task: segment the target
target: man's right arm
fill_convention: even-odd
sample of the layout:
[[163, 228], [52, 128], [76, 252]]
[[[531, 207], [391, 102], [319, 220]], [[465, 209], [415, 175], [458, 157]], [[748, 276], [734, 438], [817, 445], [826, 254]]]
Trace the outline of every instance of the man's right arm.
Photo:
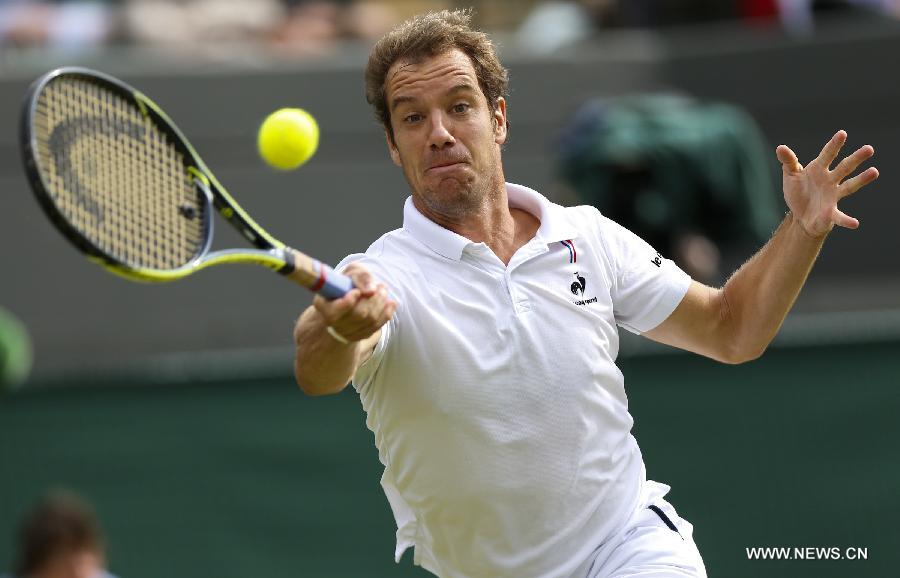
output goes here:
[[352, 278], [356, 287], [340, 299], [328, 301], [317, 295], [312, 305], [299, 318], [294, 330], [296, 353], [294, 366], [295, 378], [300, 388], [308, 395], [322, 395], [338, 393], [349, 383], [359, 366], [370, 357], [381, 335], [381, 328], [391, 318], [398, 305], [388, 297], [387, 289], [381, 284], [376, 284], [370, 273], [362, 265], [350, 264], [344, 272]]

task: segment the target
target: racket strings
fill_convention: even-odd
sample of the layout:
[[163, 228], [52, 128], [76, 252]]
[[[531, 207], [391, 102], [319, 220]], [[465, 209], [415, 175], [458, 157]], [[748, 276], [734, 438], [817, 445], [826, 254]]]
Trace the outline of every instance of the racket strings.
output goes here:
[[39, 96], [33, 120], [38, 165], [50, 197], [64, 218], [95, 246], [115, 259], [129, 266], [158, 269], [174, 269], [186, 264], [199, 254], [205, 240], [204, 215], [206, 208], [185, 168], [184, 157], [167, 135], [130, 100], [94, 81], [79, 77], [63, 76], [48, 82]]

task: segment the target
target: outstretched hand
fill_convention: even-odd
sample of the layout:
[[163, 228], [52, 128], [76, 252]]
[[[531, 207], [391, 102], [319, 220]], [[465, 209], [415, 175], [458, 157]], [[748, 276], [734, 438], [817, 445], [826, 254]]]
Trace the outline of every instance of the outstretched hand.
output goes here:
[[873, 156], [874, 148], [869, 145], [863, 146], [837, 164], [834, 169], [830, 168], [847, 139], [847, 133], [842, 130], [836, 133], [825, 146], [817, 157], [804, 167], [800, 163], [795, 153], [784, 144], [776, 148], [777, 157], [782, 164], [784, 197], [794, 218], [810, 236], [818, 238], [827, 234], [835, 225], [855, 230], [859, 225], [859, 221], [838, 209], [837, 203], [879, 177], [878, 169], [871, 167], [851, 178], [847, 178], [866, 160]]

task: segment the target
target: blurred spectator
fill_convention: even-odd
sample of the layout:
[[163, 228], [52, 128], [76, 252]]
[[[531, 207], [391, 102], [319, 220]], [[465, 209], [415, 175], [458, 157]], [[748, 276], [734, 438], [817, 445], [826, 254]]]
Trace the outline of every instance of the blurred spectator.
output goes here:
[[242, 0], [127, 0], [123, 7], [125, 28], [131, 40], [140, 43], [192, 46], [210, 42], [242, 42], [260, 40], [283, 21], [286, 16], [286, 11], [280, 0], [254, 0], [250, 2]]
[[750, 116], [731, 105], [698, 102], [676, 95], [645, 95], [605, 101], [597, 100], [586, 103], [568, 124], [559, 141], [559, 169], [564, 181], [587, 203], [641, 236], [699, 281], [716, 284], [722, 280], [722, 255], [743, 255], [768, 239], [779, 217], [764, 140]]
[[288, 0], [286, 4], [288, 9], [286, 18], [275, 28], [271, 37], [274, 47], [285, 53], [301, 55], [306, 54], [320, 54], [331, 48], [333, 43], [341, 38], [341, 15], [343, 6], [337, 2], [321, 0], [295, 1]]
[[551, 0], [538, 3], [526, 17], [518, 30], [519, 43], [525, 50], [539, 53], [552, 51], [563, 46], [580, 41], [603, 29], [624, 28], [659, 29], [692, 24], [741, 20], [754, 23], [767, 22], [780, 23], [791, 32], [810, 32], [816, 17], [829, 15], [891, 17], [900, 19], [900, 0], [625, 0]]
[[348, 39], [375, 39], [399, 20], [390, 2], [371, 0], [256, 0], [249, 2], [242, 0], [127, 0], [124, 9], [124, 19], [129, 36], [136, 42], [180, 46], [195, 46], [212, 42], [239, 43], [259, 43], [291, 56], [320, 55], [332, 50], [336, 42]]
[[894, 18], [900, 17], [900, 1], [896, 0], [776, 0], [778, 15], [783, 26], [792, 33], [812, 33], [816, 17], [837, 16], [874, 17], [887, 16]]
[[330, 50], [336, 42], [348, 39], [374, 40], [405, 16], [410, 6], [383, 0], [173, 0], [0, 0], [0, 43], [18, 46], [45, 46], [68, 49], [121, 41], [195, 49], [200, 46], [227, 43], [269, 46], [291, 55], [320, 54]]
[[110, 3], [97, 0], [74, 0], [63, 2], [56, 2], [45, 0], [0, 0], [0, 44], [9, 44], [21, 46], [30, 46], [39, 45], [70, 50], [103, 44], [111, 37], [115, 29], [115, 13]]
[[585, 2], [559, 1], [541, 2], [525, 19], [517, 32], [517, 42], [524, 51], [538, 54], [551, 53], [561, 47], [572, 44], [588, 38], [595, 32], [592, 24], [593, 16]]
[[[194, 50], [199, 46], [217, 43], [256, 44], [290, 56], [319, 55], [332, 51], [337, 43], [347, 40], [374, 41], [395, 24], [416, 13], [450, 7], [452, 3], [443, 0], [0, 0], [0, 45], [39, 46], [70, 50], [120, 42], [147, 43]], [[521, 46], [530, 52], [545, 53], [589, 37], [598, 30], [610, 28], [662, 28], [688, 24], [740, 19], [756, 22], [780, 22], [792, 32], [811, 32], [815, 15], [824, 14], [870, 14], [900, 17], [900, 0], [560, 0], [519, 2], [511, 0], [472, 0], [487, 27], [517, 26]]]
[[336, 1], [308, 0], [304, 1], [286, 0], [289, 10], [287, 19], [274, 32], [272, 37], [274, 46], [281, 51], [293, 54], [320, 53], [328, 49], [331, 43], [341, 40], [362, 40], [373, 43], [393, 26], [404, 19], [405, 14], [395, 3], [376, 0]]
[[372, 0], [358, 0], [348, 4], [344, 11], [342, 28], [348, 37], [360, 39], [373, 43], [383, 36], [391, 28], [408, 17], [392, 2]]
[[100, 526], [90, 505], [80, 497], [69, 491], [57, 490], [46, 495], [22, 520], [19, 531], [14, 574], [3, 578], [116, 578], [105, 570], [106, 563], [104, 542]]

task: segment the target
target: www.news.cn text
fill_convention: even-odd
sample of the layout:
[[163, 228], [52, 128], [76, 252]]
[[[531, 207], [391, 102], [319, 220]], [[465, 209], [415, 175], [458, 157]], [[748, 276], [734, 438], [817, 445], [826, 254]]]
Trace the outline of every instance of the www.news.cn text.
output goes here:
[[748, 560], [868, 560], [868, 547], [841, 547], [833, 546], [831, 547], [746, 547], [745, 549]]

